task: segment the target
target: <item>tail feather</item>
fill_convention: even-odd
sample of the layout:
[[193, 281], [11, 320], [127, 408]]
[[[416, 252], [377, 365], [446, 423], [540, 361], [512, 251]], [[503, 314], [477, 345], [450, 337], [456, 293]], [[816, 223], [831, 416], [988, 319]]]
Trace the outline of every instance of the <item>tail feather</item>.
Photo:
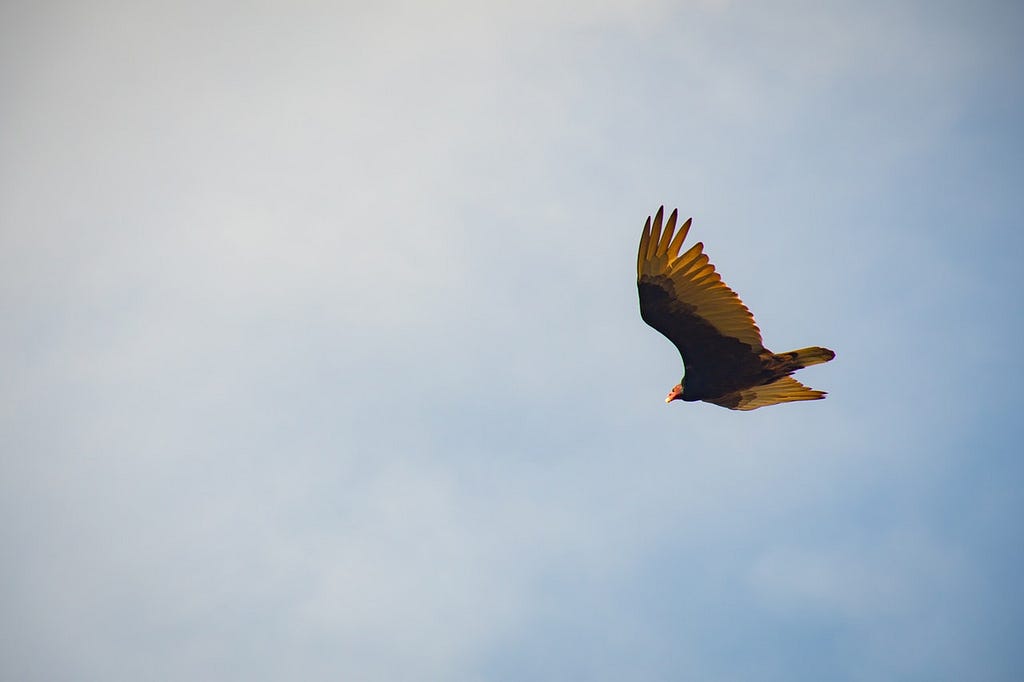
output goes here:
[[778, 354], [775, 357], [779, 360], [785, 362], [789, 370], [792, 371], [813, 365], [825, 363], [833, 359], [836, 354], [832, 350], [821, 347], [809, 347]]

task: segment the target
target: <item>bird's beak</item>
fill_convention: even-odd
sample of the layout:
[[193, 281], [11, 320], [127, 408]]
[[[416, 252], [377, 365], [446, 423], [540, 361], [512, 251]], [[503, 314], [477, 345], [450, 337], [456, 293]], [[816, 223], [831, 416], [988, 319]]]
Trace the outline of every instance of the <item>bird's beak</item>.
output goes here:
[[672, 390], [668, 395], [665, 400], [666, 403], [669, 403], [673, 401], [681, 398], [682, 392], [681, 386], [678, 385], [672, 389]]

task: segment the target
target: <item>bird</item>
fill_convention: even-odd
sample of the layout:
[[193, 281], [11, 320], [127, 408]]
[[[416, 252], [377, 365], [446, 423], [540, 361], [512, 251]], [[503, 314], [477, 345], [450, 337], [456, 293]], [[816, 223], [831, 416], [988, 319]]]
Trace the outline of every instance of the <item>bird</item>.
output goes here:
[[669, 339], [679, 351], [684, 364], [684, 376], [664, 400], [702, 401], [735, 410], [751, 410], [780, 403], [824, 399], [826, 392], [809, 388], [791, 376], [794, 372], [805, 367], [831, 361], [836, 356], [833, 350], [816, 346], [775, 354], [763, 346], [761, 334], [752, 314], [732, 289], [725, 284], [705, 253], [703, 242], [698, 242], [680, 255], [680, 250], [692, 224], [692, 217], [675, 230], [679, 211], [675, 209], [663, 224], [663, 205], [653, 218], [647, 218], [639, 245], [637, 265], [637, 281], [641, 318], [649, 325]]

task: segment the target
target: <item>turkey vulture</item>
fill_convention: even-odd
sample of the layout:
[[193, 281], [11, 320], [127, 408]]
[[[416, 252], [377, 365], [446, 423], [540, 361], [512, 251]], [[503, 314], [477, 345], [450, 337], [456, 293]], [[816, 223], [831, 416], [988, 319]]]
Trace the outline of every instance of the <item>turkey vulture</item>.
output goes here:
[[827, 393], [806, 387], [791, 376], [797, 369], [833, 360], [834, 351], [820, 347], [812, 347], [776, 354], [764, 348], [759, 330], [752, 315], [733, 290], [725, 284], [703, 251], [703, 244], [699, 242], [680, 255], [680, 249], [693, 220], [688, 218], [675, 233], [677, 211], [673, 211], [664, 226], [662, 206], [652, 220], [648, 216], [639, 247], [637, 267], [639, 300], [642, 319], [669, 339], [679, 349], [684, 365], [684, 377], [666, 397], [666, 403], [676, 400], [708, 402], [735, 410], [749, 410], [784, 402], [823, 399]]

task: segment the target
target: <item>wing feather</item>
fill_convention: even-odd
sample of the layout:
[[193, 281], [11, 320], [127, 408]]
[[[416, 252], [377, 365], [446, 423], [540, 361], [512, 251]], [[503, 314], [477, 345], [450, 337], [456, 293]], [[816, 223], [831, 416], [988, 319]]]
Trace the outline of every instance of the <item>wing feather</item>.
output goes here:
[[703, 251], [703, 243], [698, 242], [679, 254], [692, 223], [688, 218], [676, 232], [677, 210], [664, 222], [664, 211], [661, 207], [653, 218], [647, 218], [639, 246], [637, 268], [641, 315], [645, 321], [672, 341], [682, 355], [685, 367], [685, 399], [692, 400], [732, 393], [761, 375], [763, 347], [760, 333], [750, 312], [735, 293], [724, 282]]
[[673, 211], [667, 223], [663, 223], [664, 207], [645, 223], [638, 253], [638, 284], [654, 285], [665, 292], [666, 296], [654, 296], [645, 303], [641, 286], [641, 307], [645, 320], [669, 338], [680, 350], [689, 365], [695, 351], [699, 355], [701, 349], [689, 340], [694, 334], [694, 326], [704, 322], [720, 335], [734, 339], [747, 346], [756, 354], [763, 350], [761, 335], [752, 315], [733, 290], [726, 285], [703, 251], [704, 244], [699, 241], [680, 255], [679, 251], [693, 221], [688, 218], [675, 233], [678, 211]]
[[670, 242], [673, 237], [673, 233], [677, 219], [677, 210], [673, 210], [665, 227], [656, 253], [657, 256], [662, 256], [667, 252]]
[[663, 207], [660, 207], [655, 216], [651, 228], [648, 249], [648, 261], [657, 257], [657, 249], [660, 239], [663, 215]]
[[681, 226], [669, 245], [668, 252], [677, 253], [683, 242], [689, 230], [693, 220], [688, 218]]
[[644, 262], [647, 260], [647, 244], [650, 236], [651, 218], [648, 217], [644, 227], [638, 252], [637, 264], [638, 274], [642, 271]]
[[790, 376], [785, 376], [770, 383], [741, 390], [711, 399], [706, 401], [728, 408], [738, 410], [751, 410], [766, 406], [787, 402], [823, 399], [827, 392], [811, 389]]

